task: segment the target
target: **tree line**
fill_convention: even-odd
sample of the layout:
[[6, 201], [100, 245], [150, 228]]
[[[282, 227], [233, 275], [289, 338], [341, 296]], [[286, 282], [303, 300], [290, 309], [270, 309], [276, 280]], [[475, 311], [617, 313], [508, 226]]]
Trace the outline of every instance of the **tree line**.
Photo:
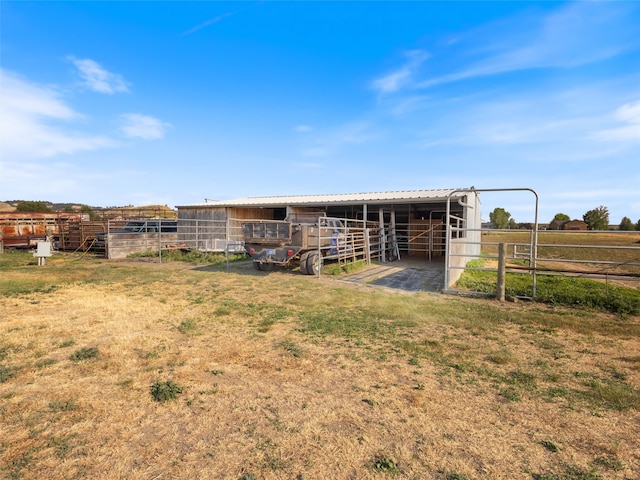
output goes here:
[[[582, 218], [590, 230], [609, 230], [609, 212], [607, 207], [601, 205], [585, 213]], [[529, 224], [519, 224], [512, 218], [510, 213], [503, 208], [497, 206], [490, 214], [490, 221], [493, 228], [500, 229], [510, 229], [529, 228]], [[624, 216], [619, 223], [619, 230], [624, 231], [640, 231], [640, 219], [635, 223], [628, 217]], [[554, 222], [564, 222], [572, 220], [567, 214], [561, 213], [557, 213], [550, 223]]]

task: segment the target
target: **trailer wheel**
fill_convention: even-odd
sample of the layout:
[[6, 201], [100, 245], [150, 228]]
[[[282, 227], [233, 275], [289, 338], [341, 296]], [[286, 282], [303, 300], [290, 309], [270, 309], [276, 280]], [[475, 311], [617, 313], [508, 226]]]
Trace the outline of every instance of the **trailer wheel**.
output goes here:
[[300, 260], [300, 270], [302, 274], [307, 275], [309, 274], [307, 267], [307, 260], [311, 252], [306, 252], [301, 255]]
[[307, 273], [310, 275], [318, 275], [322, 268], [323, 264], [323, 257], [316, 252], [309, 252], [309, 256], [307, 258], [306, 265]]
[[255, 262], [254, 260], [253, 265], [256, 270], [262, 271], [261, 266], [259, 262]]

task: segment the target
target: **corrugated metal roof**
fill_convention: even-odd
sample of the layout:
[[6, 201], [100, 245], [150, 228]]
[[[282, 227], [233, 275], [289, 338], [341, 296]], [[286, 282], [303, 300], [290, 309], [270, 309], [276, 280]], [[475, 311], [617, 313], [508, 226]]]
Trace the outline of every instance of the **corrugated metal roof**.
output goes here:
[[[288, 196], [250, 197], [231, 200], [209, 201], [203, 203], [181, 206], [183, 207], [259, 207], [291, 205], [318, 205], [337, 204], [390, 203], [424, 202], [445, 201], [450, 194], [459, 189], [435, 189], [431, 190], [420, 190], [364, 193], [336, 194]], [[466, 193], [455, 194], [453, 198], [463, 197]]]

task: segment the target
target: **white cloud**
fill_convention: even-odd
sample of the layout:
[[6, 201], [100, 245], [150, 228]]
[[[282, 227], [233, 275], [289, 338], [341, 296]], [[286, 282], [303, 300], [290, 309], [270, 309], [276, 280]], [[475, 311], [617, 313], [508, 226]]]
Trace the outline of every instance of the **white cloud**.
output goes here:
[[325, 134], [323, 138], [317, 139], [314, 144], [303, 149], [301, 155], [308, 157], [325, 157], [333, 154], [345, 145], [358, 145], [367, 143], [376, 138], [371, 131], [371, 125], [367, 122], [353, 122], [341, 126], [332, 132]]
[[447, 56], [447, 65], [451, 59], [460, 58], [461, 69], [415, 82], [412, 86], [420, 89], [477, 77], [486, 76], [521, 70], [541, 68], [570, 68], [603, 60], [640, 47], [640, 41], [634, 24], [624, 20], [629, 6], [610, 2], [570, 2], [546, 15], [534, 14], [520, 15], [489, 24], [467, 33], [440, 55], [435, 56], [434, 61]]
[[640, 142], [640, 124], [635, 124], [607, 130], [602, 130], [594, 134], [594, 138], [605, 141]]
[[424, 108], [430, 98], [429, 96], [411, 96], [404, 98], [394, 99], [394, 102], [390, 106], [390, 113], [395, 116], [400, 117], [419, 110]]
[[615, 115], [619, 120], [630, 123], [635, 124], [640, 124], [640, 101], [636, 101], [635, 103], [629, 103], [622, 106], [618, 108]]
[[403, 53], [407, 60], [406, 63], [396, 70], [382, 77], [377, 79], [372, 82], [372, 88], [381, 93], [393, 93], [411, 82], [414, 75], [423, 62], [429, 58], [429, 54], [421, 50], [413, 50]]
[[219, 22], [225, 18], [229, 17], [235, 14], [237, 12], [230, 12], [218, 16], [202, 23], [182, 33], [183, 36], [191, 34], [201, 29], [216, 23]]
[[616, 110], [614, 117], [618, 120], [626, 124], [615, 128], [599, 130], [593, 134], [593, 138], [606, 141], [625, 142], [640, 142], [640, 101], [623, 105]]
[[310, 126], [306, 125], [298, 125], [294, 127], [294, 130], [301, 133], [304, 133], [312, 131], [314, 129]]
[[121, 75], [110, 72], [106, 70], [98, 63], [90, 59], [78, 59], [72, 56], [67, 57], [75, 66], [78, 70], [79, 74], [83, 81], [83, 85], [91, 90], [99, 93], [112, 94], [119, 92], [129, 92], [128, 84]]
[[165, 136], [167, 130], [171, 125], [156, 118], [135, 113], [127, 113], [120, 116], [122, 123], [120, 129], [125, 136], [135, 138], [141, 138], [145, 140], [154, 140], [162, 138]]
[[3, 161], [22, 161], [28, 158], [38, 158], [49, 157], [59, 154], [68, 154], [114, 146], [114, 142], [106, 136], [67, 131], [62, 127], [68, 124], [62, 123], [84, 118], [63, 101], [62, 96], [56, 89], [31, 83], [8, 71], [0, 70], [0, 81], [2, 85], [2, 94], [0, 98], [0, 141], [2, 145]]

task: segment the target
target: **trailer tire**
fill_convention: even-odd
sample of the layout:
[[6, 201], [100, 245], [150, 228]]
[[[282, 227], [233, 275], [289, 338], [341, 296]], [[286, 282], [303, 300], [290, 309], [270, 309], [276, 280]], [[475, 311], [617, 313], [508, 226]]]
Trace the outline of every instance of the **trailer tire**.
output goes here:
[[307, 260], [311, 252], [306, 252], [301, 255], [300, 260], [300, 270], [302, 274], [306, 275], [310, 274], [309, 273], [307, 269]]
[[309, 252], [306, 262], [306, 266], [307, 274], [312, 275], [318, 275], [322, 268], [323, 264], [323, 257], [316, 252]]

